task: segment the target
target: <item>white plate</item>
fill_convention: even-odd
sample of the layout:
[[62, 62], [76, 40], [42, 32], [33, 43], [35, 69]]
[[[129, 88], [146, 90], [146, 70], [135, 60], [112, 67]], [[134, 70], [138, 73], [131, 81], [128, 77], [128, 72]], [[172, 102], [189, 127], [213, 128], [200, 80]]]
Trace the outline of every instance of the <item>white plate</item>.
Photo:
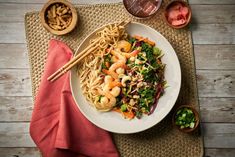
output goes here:
[[[147, 129], [159, 123], [170, 111], [174, 105], [178, 96], [180, 90], [181, 82], [181, 71], [179, 62], [176, 54], [170, 43], [167, 41], [168, 40], [151, 27], [139, 23], [135, 23], [131, 22], [133, 23], [128, 24], [127, 31], [131, 36], [135, 35], [139, 35], [148, 38], [156, 43], [156, 46], [160, 48], [165, 54], [162, 59], [162, 62], [166, 64], [165, 74], [165, 78], [169, 86], [165, 91], [164, 95], [160, 98], [157, 106], [153, 114], [144, 116], [140, 119], [134, 118], [136, 119], [130, 120], [124, 119], [119, 113], [113, 112], [100, 112], [90, 105], [88, 103], [81, 91], [79, 80], [76, 70], [78, 69], [75, 66], [71, 71], [71, 80], [70, 80], [72, 92], [76, 103], [80, 110], [87, 119], [97, 126], [103, 129], [111, 132], [120, 133], [134, 133], [142, 131]], [[98, 29], [89, 35], [81, 44], [78, 52], [81, 52], [88, 44], [90, 39], [94, 37], [96, 32], [104, 27]]]

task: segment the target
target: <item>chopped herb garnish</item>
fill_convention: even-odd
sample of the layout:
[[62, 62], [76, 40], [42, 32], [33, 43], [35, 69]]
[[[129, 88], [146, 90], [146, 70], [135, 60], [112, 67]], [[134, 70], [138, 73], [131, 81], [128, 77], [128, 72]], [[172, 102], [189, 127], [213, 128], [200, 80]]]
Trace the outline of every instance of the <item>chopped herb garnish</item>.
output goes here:
[[157, 76], [155, 71], [151, 68], [149, 68], [142, 70], [140, 73], [144, 76], [144, 80], [149, 82], [153, 82], [157, 81]]
[[145, 110], [146, 113], [146, 111], [149, 112], [150, 110], [150, 106], [154, 103], [156, 90], [152, 87], [145, 87], [147, 88], [143, 88], [138, 91], [138, 92], [140, 96], [139, 104], [142, 110]]
[[121, 107], [121, 111], [123, 112], [127, 111], [127, 104], [122, 104]]
[[136, 40], [135, 38], [130, 38], [129, 41], [129, 43], [133, 44]]
[[144, 43], [140, 46], [142, 46], [142, 51], [146, 53], [146, 58], [147, 56], [148, 61], [152, 61], [154, 59], [153, 52], [153, 47], [146, 43]]
[[101, 102], [101, 98], [104, 96], [101, 95], [99, 96], [98, 97], [98, 102]]
[[162, 52], [161, 51], [159, 48], [155, 47], [153, 49], [153, 54], [158, 57], [159, 56], [160, 56]]
[[176, 119], [175, 124], [179, 126], [180, 126], [181, 129], [188, 128], [194, 128], [196, 119], [195, 120], [195, 116], [192, 110], [187, 108], [183, 108], [181, 109], [178, 111], [177, 111], [175, 119]]

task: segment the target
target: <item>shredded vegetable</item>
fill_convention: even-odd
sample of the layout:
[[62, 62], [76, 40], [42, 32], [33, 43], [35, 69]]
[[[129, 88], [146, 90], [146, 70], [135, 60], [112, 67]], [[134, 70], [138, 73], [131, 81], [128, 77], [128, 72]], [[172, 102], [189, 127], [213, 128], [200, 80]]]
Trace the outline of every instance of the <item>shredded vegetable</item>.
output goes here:
[[[145, 38], [139, 36], [129, 37], [128, 41], [131, 45], [131, 49], [128, 53], [133, 55], [126, 60], [126, 64], [127, 68], [125, 68], [125, 73], [117, 76], [121, 80], [125, 77], [131, 78], [126, 81], [124, 86], [122, 86], [120, 94], [117, 99], [116, 105], [113, 110], [118, 112], [122, 114], [125, 118], [130, 119], [135, 117], [140, 118], [145, 114], [149, 115], [153, 113], [157, 105], [159, 99], [163, 94], [166, 83], [164, 75], [165, 64], [162, 63], [161, 58], [163, 55], [162, 51], [159, 48], [155, 47], [155, 43]], [[104, 59], [104, 66], [102, 63], [102, 71], [108, 75], [112, 75], [106, 70], [108, 66], [112, 66], [112, 56], [107, 55]], [[107, 66], [105, 63], [107, 61], [111, 64]]]

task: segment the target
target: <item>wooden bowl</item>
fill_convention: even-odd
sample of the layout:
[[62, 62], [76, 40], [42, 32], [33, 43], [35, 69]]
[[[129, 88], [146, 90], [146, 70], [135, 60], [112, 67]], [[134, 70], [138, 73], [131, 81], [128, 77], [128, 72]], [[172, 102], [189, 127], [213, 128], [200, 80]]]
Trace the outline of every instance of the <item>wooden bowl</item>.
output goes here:
[[[182, 28], [188, 25], [190, 22], [192, 18], [192, 12], [191, 7], [187, 4], [189, 3], [183, 2], [185, 1], [176, 0], [171, 2], [165, 7], [164, 12], [164, 17], [165, 21], [169, 26], [173, 28], [178, 29]], [[178, 3], [182, 4], [182, 5], [187, 7], [189, 11], [187, 20], [185, 24], [177, 26], [175, 26], [170, 23], [169, 22], [167, 18], [168, 16], [168, 9], [176, 4]]]
[[[189, 105], [183, 105], [179, 107], [178, 107], [175, 111], [172, 118], [172, 122], [174, 126], [175, 127], [179, 130], [183, 132], [188, 133], [192, 132], [196, 130], [199, 124], [199, 115], [196, 109]], [[187, 128], [181, 129], [180, 126], [176, 125], [175, 122], [175, 118], [177, 111], [178, 111], [183, 108], [187, 108], [191, 110], [192, 110], [192, 111], [194, 114], [196, 120], [194, 128]]]
[[[76, 10], [74, 6], [69, 2], [65, 0], [49, 0], [43, 7], [41, 11], [40, 12], [40, 18], [41, 22], [45, 29], [49, 31], [51, 33], [57, 35], [63, 35], [68, 33], [72, 31], [76, 26], [78, 19], [77, 11]], [[55, 4], [63, 4], [68, 7], [71, 11], [72, 15], [72, 19], [70, 23], [65, 29], [61, 30], [57, 30], [53, 29], [49, 26], [47, 16], [46, 18], [47, 12], [47, 10], [53, 5]]]
[[[141, 15], [137, 15], [140, 13], [135, 13], [138, 11], [134, 10], [136, 11], [134, 12], [129, 9], [132, 8], [140, 8], [139, 12], [140, 11], [143, 9], [141, 9], [141, 5], [138, 1], [134, 1], [132, 2], [129, 0], [123, 0], [123, 4], [128, 14], [136, 18], [137, 19], [147, 19], [155, 15], [160, 8], [162, 3], [162, 0], [155, 0], [157, 3], [155, 11], [154, 10], [151, 14]], [[144, 3], [146, 3], [145, 1]]]

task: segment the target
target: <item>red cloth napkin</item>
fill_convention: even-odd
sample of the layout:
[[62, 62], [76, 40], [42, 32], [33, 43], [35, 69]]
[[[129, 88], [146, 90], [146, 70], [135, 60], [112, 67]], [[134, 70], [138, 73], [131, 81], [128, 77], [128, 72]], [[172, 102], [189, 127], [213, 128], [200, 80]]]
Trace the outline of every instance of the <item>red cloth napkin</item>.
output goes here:
[[33, 112], [30, 127], [30, 134], [32, 138], [41, 151], [44, 157], [83, 157], [87, 156], [94, 157], [117, 157], [119, 156], [110, 136], [109, 133], [97, 127], [88, 121], [81, 113], [75, 103], [72, 96], [69, 83], [69, 73], [66, 74], [51, 84], [47, 79], [50, 75], [67, 62], [69, 61], [72, 56], [72, 51], [62, 42], [55, 40], [50, 40], [49, 46], [47, 60], [38, 92], [36, 98]]

